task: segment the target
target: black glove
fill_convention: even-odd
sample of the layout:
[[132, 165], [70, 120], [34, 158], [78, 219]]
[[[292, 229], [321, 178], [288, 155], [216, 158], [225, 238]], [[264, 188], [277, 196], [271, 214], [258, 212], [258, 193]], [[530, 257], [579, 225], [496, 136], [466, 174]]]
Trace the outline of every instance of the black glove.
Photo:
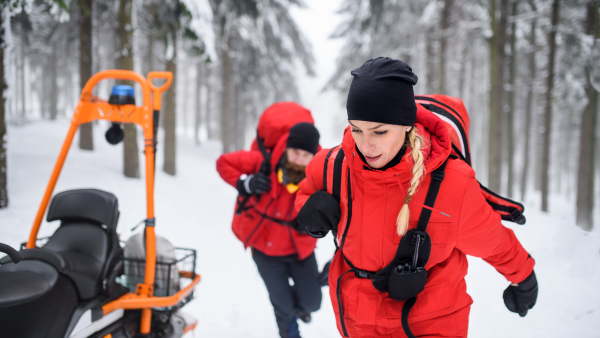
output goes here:
[[335, 229], [341, 218], [341, 212], [339, 203], [335, 197], [324, 191], [320, 190], [310, 196], [298, 214], [297, 219], [301, 227], [304, 227], [307, 233], [311, 236], [317, 238], [323, 238], [331, 230]]
[[536, 302], [538, 293], [538, 286], [535, 274], [533, 271], [530, 276], [516, 286], [510, 285], [503, 293], [504, 302], [507, 308], [512, 312], [518, 313], [522, 318], [526, 315], [529, 309], [533, 308]]
[[300, 225], [297, 219], [296, 219], [289, 224], [289, 226], [290, 226], [295, 230], [301, 234], [306, 234], [304, 227], [300, 226]]
[[261, 194], [270, 191], [271, 187], [271, 182], [270, 178], [266, 175], [259, 172], [255, 174], [247, 176], [246, 177], [242, 176], [237, 182], [236, 187], [238, 191], [241, 196], [248, 196], [254, 194]]

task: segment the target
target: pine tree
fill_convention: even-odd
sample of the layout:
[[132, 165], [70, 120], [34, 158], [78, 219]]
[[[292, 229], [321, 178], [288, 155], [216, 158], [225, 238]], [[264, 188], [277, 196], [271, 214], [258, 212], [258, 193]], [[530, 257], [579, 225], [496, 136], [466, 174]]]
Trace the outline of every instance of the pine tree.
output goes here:
[[542, 200], [541, 211], [549, 211], [548, 204], [549, 199], [550, 175], [550, 167], [551, 163], [550, 158], [552, 123], [552, 108], [555, 68], [556, 46], [556, 36], [559, 17], [559, 0], [553, 0], [551, 16], [551, 30], [548, 36], [549, 51], [548, 58], [548, 68], [546, 82], [546, 95], [544, 109], [544, 124], [543, 145], [541, 165], [541, 192]]
[[[80, 23], [79, 28], [79, 42], [80, 46], [79, 61], [79, 83], [82, 91], [86, 83], [91, 77], [93, 73], [92, 67], [93, 63], [92, 27], [93, 9], [92, 0], [81, 0], [79, 3], [79, 19]], [[93, 123], [87, 123], [80, 126], [79, 135], [79, 145], [80, 149], [89, 150], [94, 150], [93, 135]]]
[[[586, 231], [591, 231], [593, 227], [593, 223], [595, 175], [595, 158], [597, 155], [597, 139], [595, 134], [598, 121], [599, 95], [591, 80], [593, 63], [598, 61], [591, 56], [585, 66], [585, 72], [586, 81], [585, 90], [588, 101], [582, 115], [579, 159], [577, 181], [576, 220], [577, 225]], [[600, 16], [596, 1], [590, 0], [587, 4], [587, 15], [585, 33], [594, 38], [594, 45], [598, 44], [598, 39], [600, 39]]]
[[[132, 14], [133, 0], [120, 0], [119, 5], [119, 9], [118, 20], [119, 24], [118, 28], [119, 46], [118, 58], [119, 68], [125, 70], [133, 70], [133, 39]], [[123, 153], [124, 159], [124, 175], [127, 177], [136, 178], [140, 178], [139, 163], [139, 150], [137, 140], [137, 130], [135, 124], [125, 122], [124, 127]]]

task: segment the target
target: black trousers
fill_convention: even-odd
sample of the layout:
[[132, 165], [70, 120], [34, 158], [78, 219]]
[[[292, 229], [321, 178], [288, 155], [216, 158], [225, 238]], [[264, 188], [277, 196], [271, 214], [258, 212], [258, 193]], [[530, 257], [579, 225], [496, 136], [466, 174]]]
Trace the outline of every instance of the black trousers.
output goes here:
[[[281, 338], [294, 338], [299, 337], [296, 315], [299, 311], [309, 313], [319, 310], [322, 298], [321, 288], [317, 281], [317, 277], [319, 273], [314, 253], [303, 260], [297, 260], [297, 255], [279, 256], [269, 256], [259, 251], [254, 249], [253, 258], [260, 274], [267, 288], [279, 329]], [[293, 280], [294, 286], [290, 285], [289, 278]]]

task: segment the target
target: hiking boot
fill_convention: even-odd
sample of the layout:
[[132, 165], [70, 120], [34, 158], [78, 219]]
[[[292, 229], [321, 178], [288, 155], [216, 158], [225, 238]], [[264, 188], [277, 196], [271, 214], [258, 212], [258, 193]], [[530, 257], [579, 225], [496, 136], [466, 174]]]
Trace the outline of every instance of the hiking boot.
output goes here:
[[310, 323], [312, 318], [311, 317], [310, 313], [306, 313], [302, 311], [298, 311], [296, 314], [296, 315], [299, 319], [305, 323]]

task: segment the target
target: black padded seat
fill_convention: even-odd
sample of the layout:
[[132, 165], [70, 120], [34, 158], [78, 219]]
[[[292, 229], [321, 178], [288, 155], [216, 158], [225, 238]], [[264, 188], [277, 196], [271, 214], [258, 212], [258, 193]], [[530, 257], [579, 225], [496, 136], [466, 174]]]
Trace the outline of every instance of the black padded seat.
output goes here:
[[102, 228], [99, 224], [92, 224], [81, 221], [75, 221], [71, 222], [64, 222], [49, 239], [42, 249], [58, 254], [64, 262], [64, 267], [59, 271], [72, 279], [79, 292], [80, 296], [84, 299], [88, 299], [98, 294], [102, 285], [102, 277], [110, 245], [109, 236], [106, 230]]
[[[50, 205], [47, 217], [48, 221], [61, 220], [61, 225], [42, 248], [20, 250], [24, 261], [18, 264], [33, 261], [43, 262], [55, 268], [57, 272], [69, 278], [73, 283], [81, 299], [86, 300], [97, 296], [102, 290], [106, 278], [111, 270], [122, 257], [122, 250], [119, 244], [116, 229], [119, 214], [117, 198], [113, 194], [95, 189], [81, 189], [62, 192], [54, 196]], [[10, 257], [6, 256], [0, 260], [0, 264], [10, 263]]]
[[41, 249], [59, 254], [64, 262], [64, 266], [59, 272], [72, 280], [78, 290], [79, 296], [83, 299], [91, 299], [101, 291], [104, 281], [110, 269], [122, 255], [122, 250], [119, 244], [116, 229], [119, 215], [117, 198], [113, 194], [95, 189], [78, 189], [58, 193], [53, 198], [48, 209], [47, 222], [61, 220], [61, 225]]
[[[53, 197], [48, 210], [47, 221], [61, 220], [61, 225], [42, 248], [21, 250], [24, 261], [38, 260], [54, 266], [59, 273], [69, 278], [75, 286], [80, 298], [84, 300], [93, 298], [101, 292], [103, 285], [111, 270], [122, 257], [122, 252], [116, 232], [117, 223], [119, 215], [117, 198], [113, 194], [95, 189], [80, 189], [61, 192]], [[10, 262], [10, 258], [6, 257], [0, 260], [0, 264]]]
[[41, 297], [53, 288], [58, 278], [58, 271], [51, 265], [42, 261], [28, 260], [15, 264], [11, 262], [0, 266], [0, 308], [8, 307], [26, 303]]

